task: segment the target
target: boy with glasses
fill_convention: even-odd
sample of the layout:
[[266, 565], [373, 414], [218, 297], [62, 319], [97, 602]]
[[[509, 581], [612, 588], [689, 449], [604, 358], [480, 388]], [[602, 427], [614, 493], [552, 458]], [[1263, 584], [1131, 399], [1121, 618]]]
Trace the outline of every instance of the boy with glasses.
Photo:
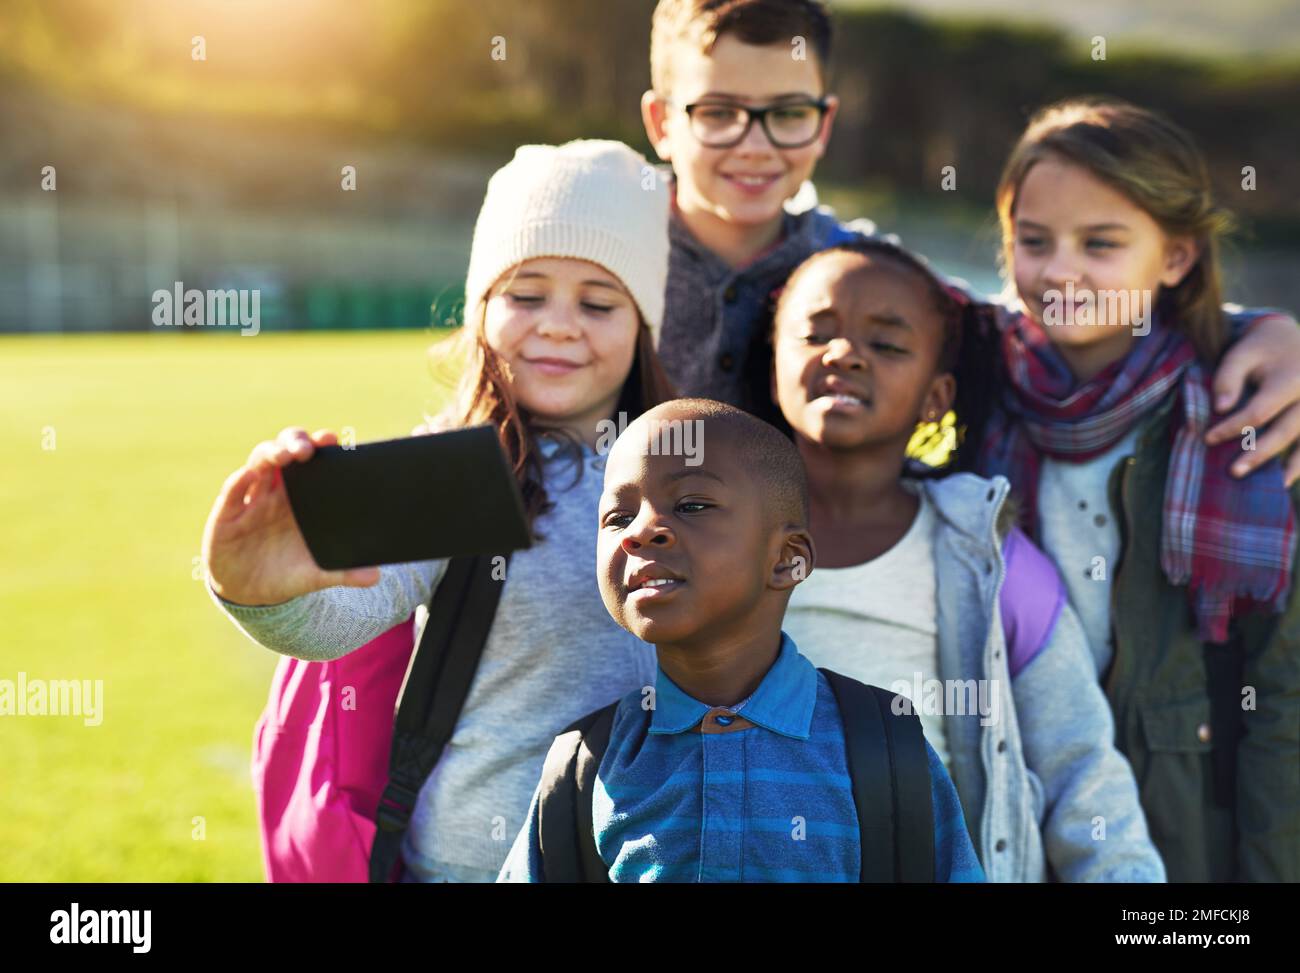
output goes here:
[[826, 209], [812, 208], [796, 213], [785, 207], [810, 178], [829, 138], [839, 101], [825, 90], [825, 65], [830, 52], [831, 28], [825, 7], [815, 0], [661, 0], [654, 14], [651, 44], [652, 89], [642, 96], [642, 116], [651, 144], [674, 171], [674, 203], [670, 228], [671, 250], [666, 310], [658, 351], [681, 395], [703, 395], [755, 411], [761, 403], [748, 402], [750, 345], [767, 310], [769, 297], [795, 266], [815, 251], [874, 233], [869, 221], [844, 226]]

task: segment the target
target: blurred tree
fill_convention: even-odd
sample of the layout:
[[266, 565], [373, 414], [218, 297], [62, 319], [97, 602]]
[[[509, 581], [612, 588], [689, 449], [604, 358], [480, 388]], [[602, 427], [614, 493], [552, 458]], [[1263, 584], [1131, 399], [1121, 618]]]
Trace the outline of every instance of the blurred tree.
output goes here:
[[[519, 142], [587, 137], [619, 137], [646, 151], [637, 102], [648, 81], [648, 39], [653, 0], [427, 0], [288, 0], [272, 5], [245, 0], [137, 0], [129, 6], [108, 0], [8, 0], [0, 5], [0, 70], [8, 79], [0, 100], [29, 84], [93, 103], [115, 102], [178, 112], [262, 119], [299, 130], [315, 127], [442, 145], [502, 158]], [[1092, 61], [1089, 46], [1054, 29], [952, 19], [929, 19], [895, 9], [837, 7], [833, 86], [844, 102], [821, 174], [833, 180], [889, 187], [899, 192], [937, 194], [942, 165], [958, 166], [957, 194], [986, 207], [1006, 152], [1034, 108], [1069, 94], [1109, 93], [1166, 111], [1191, 130], [1204, 147], [1229, 205], [1267, 225], [1300, 225], [1300, 198], [1289, 179], [1300, 151], [1300, 64], [1214, 63], [1114, 46], [1105, 62]], [[210, 58], [199, 68], [189, 57], [189, 37], [205, 34]], [[1256, 191], [1240, 191], [1241, 167], [1250, 164], [1259, 173]]]

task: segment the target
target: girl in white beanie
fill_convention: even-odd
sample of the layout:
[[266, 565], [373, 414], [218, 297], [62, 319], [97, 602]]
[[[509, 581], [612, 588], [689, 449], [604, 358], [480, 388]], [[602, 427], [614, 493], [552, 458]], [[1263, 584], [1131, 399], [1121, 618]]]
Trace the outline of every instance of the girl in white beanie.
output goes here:
[[[525, 146], [491, 179], [475, 231], [467, 281], [465, 326], [434, 353], [468, 362], [449, 413], [454, 425], [493, 424], [517, 474], [536, 541], [513, 555], [480, 663], [449, 744], [419, 791], [402, 845], [403, 880], [493, 882], [523, 821], [553, 736], [577, 718], [655, 680], [654, 650], [614, 623], [602, 603], [594, 574], [597, 513], [609, 433], [673, 394], [652, 350], [663, 309], [668, 257], [668, 191], [642, 157], [617, 141], [579, 141], [560, 146]], [[333, 432], [291, 428], [254, 449], [247, 464], [227, 480], [208, 520], [204, 549], [211, 595], [250, 637], [285, 656], [276, 678], [287, 686], [296, 660], [338, 660], [409, 620], [440, 585], [446, 560], [330, 572], [318, 570], [305, 549], [280, 486], [277, 468], [309, 459], [315, 446], [338, 442]], [[331, 849], [313, 846], [312, 822], [281, 808], [276, 812], [294, 834], [262, 836], [270, 876], [327, 877], [304, 862], [329, 862]], [[289, 707], [281, 707], [264, 715], [258, 740], [302, 740], [275, 722]], [[355, 686], [359, 711], [366, 690]], [[386, 768], [388, 753], [373, 755]]]
[[[541, 431], [595, 445], [599, 438], [598, 423], [626, 412], [626, 422], [673, 394], [653, 348], [663, 315], [668, 255], [668, 190], [644, 158], [620, 142], [584, 139], [560, 146], [528, 145], [492, 177], [475, 227], [465, 293], [466, 326], [454, 340], [433, 346], [435, 362], [452, 362], [464, 369], [451, 413], [462, 424], [490, 423], [500, 428], [507, 453], [522, 468], [537, 461], [535, 434]], [[521, 480], [530, 519], [541, 509], [541, 473]]]

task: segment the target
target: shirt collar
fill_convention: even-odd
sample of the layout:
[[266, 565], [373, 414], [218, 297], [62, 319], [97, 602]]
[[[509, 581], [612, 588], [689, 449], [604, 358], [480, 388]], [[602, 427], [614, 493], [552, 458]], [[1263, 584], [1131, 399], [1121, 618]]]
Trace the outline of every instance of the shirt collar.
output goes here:
[[[808, 739], [817, 691], [817, 673], [811, 662], [801, 655], [792, 639], [782, 631], [782, 640], [777, 659], [744, 705], [744, 718], [770, 731], [798, 739]], [[668, 734], [685, 732], [695, 727], [712, 707], [691, 697], [666, 676], [660, 667], [656, 677], [655, 703], [649, 729], [650, 733]]]

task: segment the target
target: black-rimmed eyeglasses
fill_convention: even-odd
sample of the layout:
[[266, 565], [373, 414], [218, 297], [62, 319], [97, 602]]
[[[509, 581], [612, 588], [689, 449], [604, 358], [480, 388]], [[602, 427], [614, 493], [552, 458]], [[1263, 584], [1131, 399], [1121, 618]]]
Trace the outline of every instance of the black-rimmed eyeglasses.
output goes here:
[[701, 144], [711, 148], [730, 148], [744, 140], [755, 120], [759, 122], [771, 144], [778, 148], [799, 148], [814, 142], [820, 134], [828, 105], [825, 99], [785, 102], [758, 108], [753, 108], [734, 103], [711, 101], [697, 102], [681, 106], [688, 116], [692, 133]]

